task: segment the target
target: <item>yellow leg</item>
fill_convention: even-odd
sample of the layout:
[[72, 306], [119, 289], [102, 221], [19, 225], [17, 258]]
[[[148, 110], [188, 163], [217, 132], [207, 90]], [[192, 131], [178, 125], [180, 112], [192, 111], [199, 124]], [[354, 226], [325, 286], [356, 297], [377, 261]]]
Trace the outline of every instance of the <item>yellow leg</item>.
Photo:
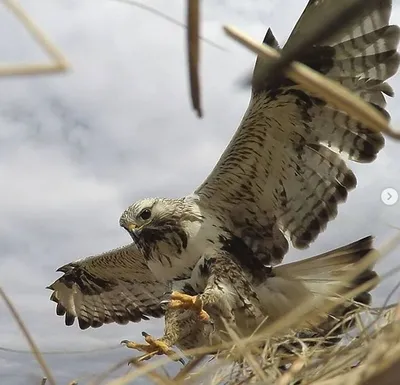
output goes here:
[[192, 296], [185, 294], [179, 292], [173, 291], [170, 297], [171, 299], [168, 305], [171, 309], [184, 309], [191, 310], [199, 314], [200, 320], [207, 323], [210, 322], [210, 317], [208, 313], [203, 309], [203, 302], [199, 296]]
[[175, 361], [180, 361], [184, 366], [184, 362], [182, 358], [177, 357], [176, 353], [164, 342], [160, 340], [156, 339], [150, 335], [142, 331], [142, 336], [145, 337], [146, 344], [136, 343], [132, 341], [126, 340], [121, 341], [121, 344], [125, 344], [129, 348], [134, 349], [146, 353], [146, 354], [140, 357], [136, 361], [138, 362], [149, 359], [156, 355], [166, 355]]

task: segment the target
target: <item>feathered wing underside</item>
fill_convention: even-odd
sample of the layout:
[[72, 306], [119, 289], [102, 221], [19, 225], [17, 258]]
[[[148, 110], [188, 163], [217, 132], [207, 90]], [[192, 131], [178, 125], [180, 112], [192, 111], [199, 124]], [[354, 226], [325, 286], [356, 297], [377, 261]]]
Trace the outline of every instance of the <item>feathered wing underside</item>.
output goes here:
[[[346, 40], [363, 35], [367, 33], [367, 29], [371, 31], [378, 29], [379, 23], [384, 19], [387, 23], [390, 17], [392, 6], [392, 0], [376, 0], [369, 2], [358, 10], [357, 20], [353, 21], [349, 21], [345, 23], [341, 22], [340, 30], [330, 36], [324, 43], [337, 42], [341, 40], [340, 35]], [[359, 0], [334, 1], [336, 0], [309, 0], [307, 5], [292, 31], [285, 46], [289, 48], [294, 45], [296, 45], [308, 35], [312, 29], [313, 25], [319, 24], [327, 17], [340, 12], [344, 11], [356, 3]]]
[[[344, 113], [327, 104], [315, 96], [309, 94], [287, 79], [283, 79], [279, 84], [265, 84], [261, 75], [266, 62], [258, 59], [254, 72], [252, 98], [240, 126], [213, 171], [202, 185], [196, 191], [203, 205], [223, 217], [231, 218], [230, 230], [247, 241], [263, 264], [275, 264], [281, 261], [288, 248], [286, 234], [296, 248], [306, 248], [336, 215], [338, 204], [346, 200], [348, 192], [356, 186], [356, 179], [345, 158], [358, 162], [372, 162], [385, 143], [381, 134], [373, 132]], [[374, 7], [327, 41], [309, 49], [302, 59], [307, 65], [344, 85], [377, 108], [389, 119], [384, 94], [393, 96], [392, 89], [385, 81], [397, 72], [399, 65], [399, 55], [397, 51], [399, 40], [399, 27], [388, 24], [391, 11], [391, 0], [376, 1]], [[317, 2], [310, 2], [287, 45], [295, 43], [309, 22], [320, 22], [327, 7], [321, 8], [322, 14], [318, 12]], [[308, 9], [312, 10], [312, 18], [307, 17]], [[335, 2], [326, 0], [324, 4]]]
[[163, 295], [168, 289], [166, 285], [157, 281], [149, 269], [142, 255], [133, 243], [126, 246], [68, 264], [58, 269], [65, 274], [47, 288], [54, 290], [50, 299], [57, 303], [56, 311], [58, 315], [65, 316], [66, 325], [72, 325], [77, 317], [81, 330], [90, 327], [98, 327], [104, 324], [115, 322], [123, 325], [130, 321], [137, 322], [148, 319], [148, 317], [163, 317], [164, 312], [160, 305]]

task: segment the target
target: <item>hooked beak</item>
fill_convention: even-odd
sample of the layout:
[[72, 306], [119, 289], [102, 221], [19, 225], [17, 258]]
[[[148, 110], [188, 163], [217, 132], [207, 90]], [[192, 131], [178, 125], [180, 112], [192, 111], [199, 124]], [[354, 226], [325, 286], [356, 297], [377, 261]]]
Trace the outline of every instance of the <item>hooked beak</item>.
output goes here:
[[132, 224], [131, 224], [127, 226], [126, 230], [128, 231], [132, 238], [134, 242], [137, 242], [139, 240], [141, 231], [142, 230], [141, 227], [137, 227], [136, 225]]

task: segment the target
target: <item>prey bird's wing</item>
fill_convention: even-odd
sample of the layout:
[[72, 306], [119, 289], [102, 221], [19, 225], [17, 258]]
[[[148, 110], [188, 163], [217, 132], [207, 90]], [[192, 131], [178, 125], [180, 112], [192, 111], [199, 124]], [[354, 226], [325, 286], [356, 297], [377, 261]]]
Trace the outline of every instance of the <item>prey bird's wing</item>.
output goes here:
[[[346, 200], [348, 192], [356, 186], [356, 177], [348, 166], [347, 160], [358, 162], [372, 162], [384, 144], [383, 135], [370, 130], [346, 114], [305, 91], [288, 79], [280, 78], [268, 83], [264, 82], [268, 62], [258, 56], [252, 79], [252, 94], [249, 106], [237, 131], [212, 172], [195, 193], [199, 196], [201, 205], [223, 219], [232, 232], [246, 241], [261, 261], [266, 264], [280, 263], [288, 248], [287, 235], [296, 248], [306, 248], [336, 215], [338, 204]], [[340, 83], [377, 108], [389, 120], [384, 94], [393, 97], [393, 91], [385, 81], [397, 72], [399, 65], [399, 55], [397, 51], [399, 40], [399, 26], [389, 25], [392, 4], [390, 0], [378, 0], [372, 9], [356, 18], [353, 22], [317, 46], [310, 47], [302, 56], [302, 62], [319, 72]], [[310, 1], [286, 45], [296, 44], [312, 23], [320, 23], [330, 8], [325, 4], [334, 6], [337, 0], [326, 0], [322, 2]], [[272, 34], [269, 30], [263, 42], [278, 46]]]
[[66, 325], [72, 325], [77, 317], [81, 330], [90, 327], [98, 327], [104, 324], [115, 322], [123, 325], [131, 321], [136, 322], [149, 319], [149, 317], [163, 317], [164, 312], [160, 305], [163, 295], [168, 289], [166, 284], [158, 282], [148, 267], [142, 254], [133, 243], [116, 249], [67, 264], [57, 270], [65, 274], [47, 288], [54, 290], [50, 299], [57, 303], [56, 311], [58, 315], [65, 316]]

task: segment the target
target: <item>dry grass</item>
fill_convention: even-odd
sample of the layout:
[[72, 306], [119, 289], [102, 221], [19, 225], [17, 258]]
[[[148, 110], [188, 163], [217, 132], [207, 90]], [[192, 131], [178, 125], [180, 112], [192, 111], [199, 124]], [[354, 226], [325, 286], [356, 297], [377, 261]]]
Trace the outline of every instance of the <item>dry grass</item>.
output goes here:
[[[168, 358], [146, 363], [134, 362], [135, 369], [126, 375], [107, 382], [108, 375], [128, 362], [116, 363], [108, 370], [92, 379], [91, 384], [105, 383], [115, 385], [129, 384], [138, 377], [146, 376], [153, 382], [160, 385], [193, 384], [240, 384], [309, 385], [359, 385], [392, 385], [397, 384], [400, 377], [400, 306], [372, 310], [363, 308], [353, 316], [357, 319], [358, 332], [343, 337], [339, 343], [332, 343], [330, 334], [321, 337], [299, 336], [290, 332], [290, 327], [307, 317], [308, 309], [319, 307], [325, 312], [324, 304], [310, 301], [301, 304], [284, 318], [273, 324], [261, 334], [242, 339], [230, 330], [231, 342], [219, 345], [220, 353], [206, 362], [209, 351], [206, 347], [187, 352], [194, 357], [173, 379], [159, 370]], [[312, 90], [366, 124], [395, 138], [400, 138], [371, 108], [346, 90], [298, 63], [292, 63], [285, 73], [304, 87], [315, 86]], [[67, 61], [57, 48], [49, 41], [15, 0], [5, 0], [4, 4], [10, 9], [53, 60], [50, 64], [21, 64], [10, 66], [0, 66], [0, 75], [30, 75], [62, 71], [67, 68]], [[198, 75], [199, 41], [199, 1], [188, 0], [188, 52], [193, 104], [200, 116], [200, 87]], [[56, 384], [51, 372], [28, 330], [6, 293], [0, 287], [0, 293], [25, 337], [33, 354], [42, 368], [44, 377], [42, 383]], [[250, 49], [273, 60], [280, 60], [276, 52], [253, 41], [247, 36], [233, 28], [225, 28], [226, 32]], [[370, 257], [350, 271], [346, 279], [351, 279], [378, 257], [375, 252]], [[380, 251], [382, 256], [397, 244], [397, 238]], [[366, 287], [360, 287], [348, 296], [362, 292]]]
[[[362, 384], [364, 379], [371, 377], [388, 368], [394, 362], [400, 359], [400, 319], [397, 314], [389, 323], [382, 322], [388, 314], [394, 313], [393, 309], [385, 311], [381, 316], [379, 325], [367, 333], [366, 328], [361, 330], [351, 338], [346, 337], [338, 344], [326, 347], [328, 341], [324, 338], [318, 338], [309, 340], [305, 338], [301, 339], [293, 335], [280, 339], [271, 339], [262, 353], [257, 356], [259, 364], [263, 371], [263, 378], [261, 382], [265, 384], [276, 384], [280, 385], [296, 383], [307, 384], [330, 384], [334, 385], [345, 384]], [[237, 364], [233, 379], [230, 372], [228, 380], [219, 374], [215, 377], [213, 383], [217, 384], [224, 383], [235, 384], [259, 382], [261, 378], [250, 366], [246, 366], [246, 370], [240, 370]], [[288, 368], [282, 371], [282, 366], [289, 363]]]
[[[374, 309], [359, 306], [353, 313], [339, 322], [335, 329], [339, 327], [351, 317], [356, 321], [357, 329], [338, 339], [334, 329], [323, 336], [316, 336], [308, 333], [296, 334], [289, 330], [292, 326], [306, 318], [309, 308], [319, 306], [324, 312], [330, 310], [313, 300], [301, 304], [290, 314], [274, 323], [260, 334], [256, 334], [247, 338], [240, 338], [230, 329], [231, 341], [220, 345], [220, 352], [215, 356], [207, 355], [211, 348], [198, 348], [186, 353], [194, 357], [173, 379], [160, 370], [165, 363], [170, 362], [168, 357], [146, 363], [132, 361], [134, 369], [118, 379], [106, 380], [117, 369], [127, 365], [128, 360], [116, 364], [108, 370], [91, 379], [90, 384], [122, 385], [131, 383], [139, 377], [146, 377], [157, 385], [195, 384], [226, 385], [256, 384], [287, 385], [331, 385], [364, 384], [367, 380], [369, 385], [377, 384], [379, 379], [379, 384], [388, 385], [392, 382], [382, 382], [400, 375], [400, 305], [390, 306]], [[42, 355], [11, 301], [1, 288], [0, 293], [26, 338], [33, 354], [42, 368], [48, 382], [53, 385], [55, 380]], [[378, 257], [378, 253], [372, 252], [369, 256], [350, 271], [346, 279], [350, 279]], [[398, 244], [400, 236], [397, 236], [378, 251], [383, 256]], [[347, 295], [351, 297], [366, 289], [361, 286]], [[342, 302], [345, 298], [338, 298], [338, 302]], [[392, 270], [393, 274], [398, 270]]]
[[[136, 379], [144, 376], [159, 385], [195, 384], [226, 385], [256, 384], [287, 385], [292, 384], [311, 385], [356, 385], [365, 383], [382, 385], [397, 384], [397, 382], [383, 382], [390, 376], [397, 379], [400, 374], [400, 306], [391, 306], [380, 309], [358, 309], [365, 314], [362, 320], [359, 313], [354, 315], [359, 321], [358, 331], [351, 336], [346, 336], [338, 343], [331, 343], [329, 334], [323, 337], [314, 337], [300, 336], [290, 333], [280, 337], [268, 337], [261, 342], [264, 344], [250, 344], [239, 338], [233, 338], [233, 343], [228, 350], [205, 362], [205, 354], [201, 353], [191, 361], [173, 378], [161, 372], [160, 367], [167, 361], [163, 359], [147, 363], [134, 363], [135, 369], [124, 376], [110, 381], [105, 380], [111, 373], [122, 366], [127, 365], [127, 361], [119, 363], [109, 370], [94, 377], [89, 383], [94, 384], [122, 385], [131, 383]], [[50, 384], [56, 383], [40, 352], [34, 344], [30, 345], [42, 367]], [[19, 325], [24, 325], [16, 311], [12, 313]], [[33, 341], [27, 330], [26, 334], [28, 341]], [[4, 298], [11, 301], [4, 293]]]
[[189, 74], [191, 96], [192, 106], [197, 113], [198, 117], [202, 118], [202, 111], [200, 93], [199, 66], [199, 61], [200, 47], [199, 43], [200, 15], [200, 7], [199, 0], [187, 0], [187, 26], [188, 24], [187, 33], [187, 48], [188, 52]]
[[67, 60], [61, 52], [49, 39], [34, 22], [21, 6], [16, 0], [3, 0], [4, 6], [8, 8], [14, 15], [24, 28], [28, 31], [31, 36], [47, 54], [50, 59], [50, 63], [33, 63], [15, 64], [7, 65], [1, 64], [1, 57], [0, 60], [0, 76], [11, 76], [34, 75], [50, 73], [65, 72], [68, 68]]

